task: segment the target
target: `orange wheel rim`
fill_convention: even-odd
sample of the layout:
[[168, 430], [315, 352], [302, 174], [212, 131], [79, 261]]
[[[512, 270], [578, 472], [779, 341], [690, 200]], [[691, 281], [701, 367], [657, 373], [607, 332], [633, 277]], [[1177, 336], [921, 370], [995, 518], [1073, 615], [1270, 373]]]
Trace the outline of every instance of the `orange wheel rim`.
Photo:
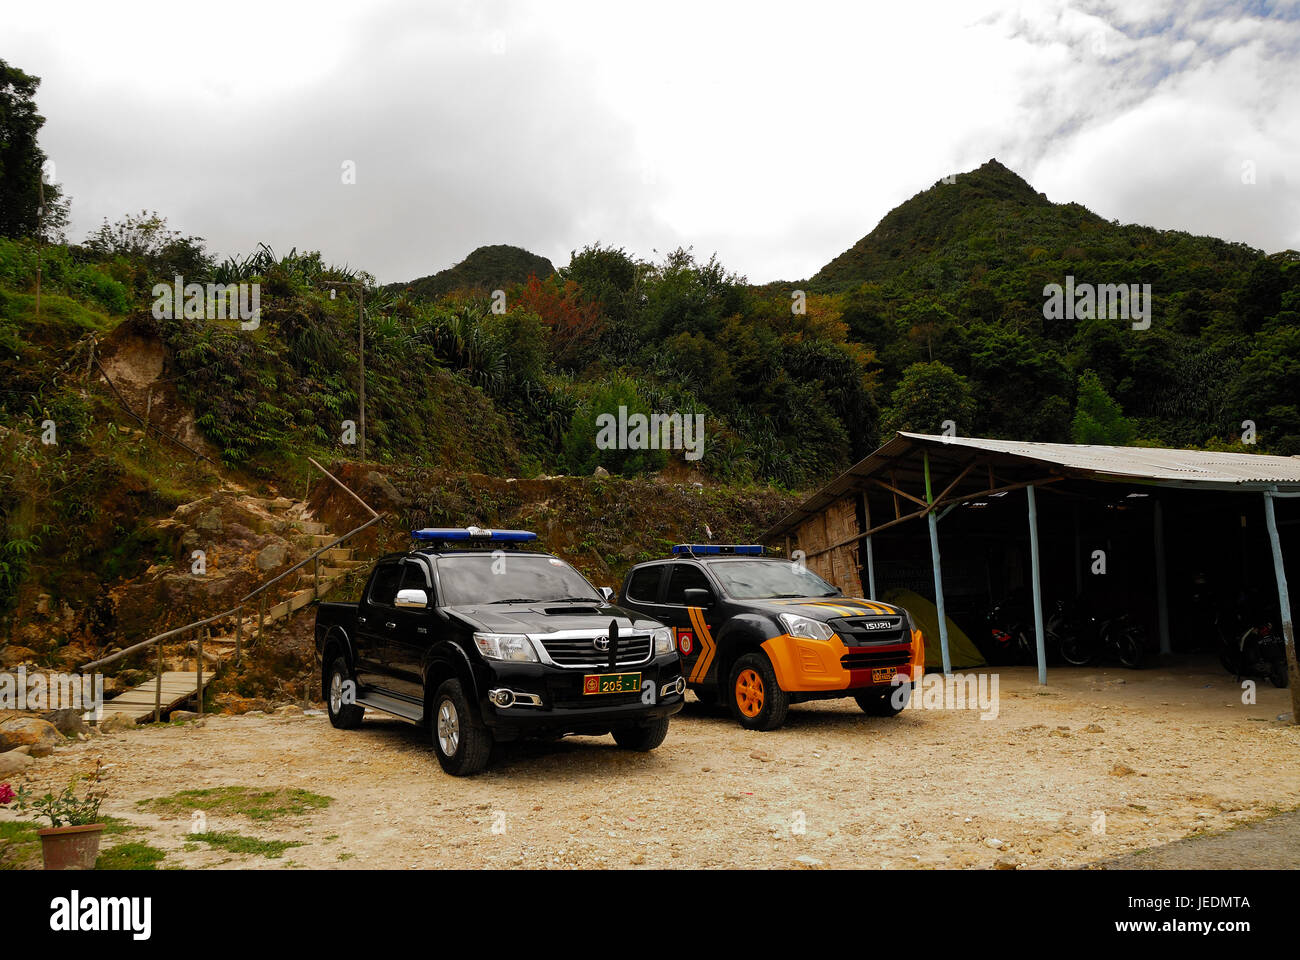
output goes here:
[[745, 669], [737, 677], [735, 689], [736, 702], [743, 715], [752, 718], [760, 713], [764, 704], [764, 688], [762, 680], [758, 673], [752, 669]]

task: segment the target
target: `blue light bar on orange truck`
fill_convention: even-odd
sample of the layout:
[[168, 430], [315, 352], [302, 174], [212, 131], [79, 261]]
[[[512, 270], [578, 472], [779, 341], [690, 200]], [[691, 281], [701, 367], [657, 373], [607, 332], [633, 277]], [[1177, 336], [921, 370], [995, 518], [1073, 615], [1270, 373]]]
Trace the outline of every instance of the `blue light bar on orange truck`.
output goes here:
[[672, 554], [677, 555], [741, 555], [762, 556], [765, 548], [761, 545], [711, 544], [677, 544], [672, 549]]

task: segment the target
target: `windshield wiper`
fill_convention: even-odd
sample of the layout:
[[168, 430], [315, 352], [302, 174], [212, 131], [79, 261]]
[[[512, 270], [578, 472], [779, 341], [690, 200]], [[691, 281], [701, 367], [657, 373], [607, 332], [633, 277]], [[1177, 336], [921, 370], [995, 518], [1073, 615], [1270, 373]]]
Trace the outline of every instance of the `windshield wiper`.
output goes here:
[[594, 603], [604, 602], [599, 599], [594, 597], [564, 597], [546, 601], [549, 603], [575, 602]]
[[531, 603], [540, 602], [535, 598], [508, 598], [491, 601], [490, 604], [520, 603], [531, 602]]

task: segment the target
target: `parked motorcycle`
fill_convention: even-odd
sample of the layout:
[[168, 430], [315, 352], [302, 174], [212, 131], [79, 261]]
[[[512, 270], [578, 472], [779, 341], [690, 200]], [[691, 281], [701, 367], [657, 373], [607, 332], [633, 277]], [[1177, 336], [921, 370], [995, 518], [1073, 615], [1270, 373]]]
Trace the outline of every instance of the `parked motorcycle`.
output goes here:
[[1220, 661], [1227, 671], [1235, 675], [1239, 682], [1243, 677], [1266, 676], [1275, 687], [1284, 688], [1289, 684], [1284, 635], [1272, 623], [1267, 621], [1256, 624], [1243, 624], [1240, 618], [1232, 618], [1222, 625], [1220, 632]]
[[1084, 609], [1058, 602], [1054, 612], [1045, 627], [1048, 640], [1053, 643], [1065, 662], [1077, 666], [1088, 666], [1107, 658], [1118, 659], [1121, 664], [1131, 669], [1141, 669], [1146, 658], [1147, 642], [1145, 630], [1126, 613], [1101, 618]]
[[1005, 598], [994, 605], [986, 617], [990, 638], [989, 647], [985, 655], [990, 662], [1001, 665], [1027, 664], [1036, 662], [1036, 645], [1032, 626], [1027, 618], [1021, 599], [1013, 595]]

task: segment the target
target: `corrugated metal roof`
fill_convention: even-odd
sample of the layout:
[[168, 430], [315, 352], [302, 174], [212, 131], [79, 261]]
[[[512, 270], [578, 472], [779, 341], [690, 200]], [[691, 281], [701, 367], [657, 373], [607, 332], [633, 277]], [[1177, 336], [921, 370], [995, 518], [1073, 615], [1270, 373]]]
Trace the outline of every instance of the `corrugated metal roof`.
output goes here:
[[1011, 441], [976, 438], [946, 437], [903, 432], [899, 435], [914, 441], [964, 447], [1029, 459], [1078, 471], [1161, 482], [1197, 482], [1219, 484], [1300, 484], [1300, 458], [1242, 453], [1155, 448]]
[[905, 467], [911, 451], [957, 447], [1020, 461], [1026, 466], [1038, 465], [1085, 480], [1142, 482], [1208, 490], [1262, 488], [1275, 485], [1281, 490], [1300, 490], [1300, 457], [1158, 448], [1105, 446], [999, 440], [982, 438], [952, 437], [900, 432], [864, 459], [812, 495], [764, 535], [763, 542], [770, 542], [844, 495], [862, 487], [864, 479], [882, 467]]

